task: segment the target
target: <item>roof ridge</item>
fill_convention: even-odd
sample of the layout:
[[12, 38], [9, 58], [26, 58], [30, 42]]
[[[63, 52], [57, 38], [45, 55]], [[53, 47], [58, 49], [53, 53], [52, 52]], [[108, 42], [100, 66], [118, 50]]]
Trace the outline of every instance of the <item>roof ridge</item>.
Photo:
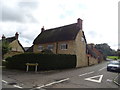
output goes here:
[[8, 37], [4, 39], [15, 38], [15, 36], [14, 36], [10, 37]]
[[47, 29], [44, 31], [54, 30], [65, 27], [77, 24], [78, 23], [71, 23], [73, 24], [68, 24], [66, 25], [53, 28]]
[[42, 43], [40, 44], [44, 43], [53, 42], [60, 41], [73, 40], [77, 37], [76, 36], [80, 29], [77, 25], [79, 25], [77, 23], [74, 23], [70, 24], [58, 27], [54, 28], [48, 29], [42, 32], [37, 36], [33, 42], [33, 44], [37, 44], [40, 43], [38, 44]]

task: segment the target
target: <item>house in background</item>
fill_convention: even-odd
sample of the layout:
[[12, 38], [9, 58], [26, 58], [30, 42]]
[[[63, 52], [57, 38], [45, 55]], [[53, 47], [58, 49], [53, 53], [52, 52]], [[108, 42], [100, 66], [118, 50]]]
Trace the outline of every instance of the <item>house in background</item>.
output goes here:
[[23, 53], [25, 52], [23, 51], [25, 51], [23, 47], [19, 41], [18, 39], [19, 35], [16, 31], [15, 36], [6, 38], [3, 34], [2, 38], [2, 42], [3, 41], [9, 42], [8, 43], [11, 48], [11, 51], [9, 53], [5, 54], [5, 57], [12, 56], [16, 54]]
[[59, 27], [45, 30], [44, 27], [41, 29], [41, 33], [36, 37], [33, 43], [33, 52], [38, 53], [45, 49], [49, 49], [50, 50], [55, 54], [72, 54], [77, 56], [77, 60], [76, 65], [77, 63], [76, 67], [81, 67], [86, 66], [88, 65], [87, 54], [86, 56], [87, 50], [87, 44], [86, 39], [84, 33], [84, 31], [82, 29], [82, 21], [79, 17], [77, 20], [77, 23], [75, 23]]
[[87, 44], [87, 55], [88, 61], [88, 65], [91, 65], [99, 63], [103, 61], [104, 60], [104, 56], [100, 51], [95, 48], [95, 44], [91, 43], [89, 44]]
[[33, 44], [32, 46], [27, 48], [25, 51], [26, 52], [33, 52]]

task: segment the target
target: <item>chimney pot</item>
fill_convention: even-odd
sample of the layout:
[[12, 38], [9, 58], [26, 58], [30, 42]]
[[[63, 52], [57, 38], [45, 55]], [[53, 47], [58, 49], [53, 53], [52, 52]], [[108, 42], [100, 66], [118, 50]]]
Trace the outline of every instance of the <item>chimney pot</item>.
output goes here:
[[79, 18], [77, 20], [77, 25], [81, 30], [82, 28], [82, 22], [83, 20]]
[[15, 38], [18, 39], [19, 33], [18, 35], [18, 31], [17, 33], [16, 31]]
[[44, 26], [41, 28], [41, 32], [45, 31]]
[[4, 33], [2, 36], [2, 39], [5, 39]]

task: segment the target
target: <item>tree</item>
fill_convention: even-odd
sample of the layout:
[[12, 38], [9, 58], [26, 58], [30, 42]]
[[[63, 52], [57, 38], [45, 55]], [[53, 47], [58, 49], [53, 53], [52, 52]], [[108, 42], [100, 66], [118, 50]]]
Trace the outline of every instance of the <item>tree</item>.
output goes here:
[[117, 50], [118, 54], [118, 59], [120, 59], [120, 49]]
[[111, 49], [109, 45], [106, 43], [102, 43], [104, 44], [96, 44], [95, 47], [97, 49], [101, 52], [106, 56], [117, 56], [117, 52], [115, 50]]
[[4, 55], [10, 51], [11, 49], [11, 47], [10, 47], [8, 42], [6, 40], [2, 40], [2, 58], [4, 58]]

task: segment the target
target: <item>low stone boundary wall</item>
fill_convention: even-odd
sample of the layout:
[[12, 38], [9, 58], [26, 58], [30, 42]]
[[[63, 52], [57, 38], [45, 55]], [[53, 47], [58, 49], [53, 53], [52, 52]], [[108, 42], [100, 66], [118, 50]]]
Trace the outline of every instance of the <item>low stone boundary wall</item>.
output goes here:
[[94, 57], [89, 57], [89, 65], [99, 64], [98, 63], [98, 59], [92, 58]]

